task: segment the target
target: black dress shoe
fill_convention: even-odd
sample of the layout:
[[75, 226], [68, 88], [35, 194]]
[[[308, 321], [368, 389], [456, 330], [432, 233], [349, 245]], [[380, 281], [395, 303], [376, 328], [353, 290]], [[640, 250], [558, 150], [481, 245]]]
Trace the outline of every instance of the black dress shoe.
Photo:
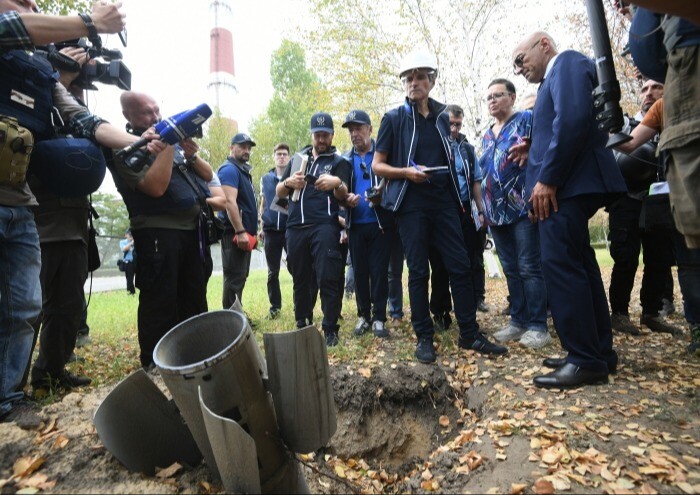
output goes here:
[[576, 388], [585, 385], [604, 384], [608, 382], [608, 374], [604, 372], [598, 372], [585, 369], [570, 363], [565, 363], [561, 367], [546, 375], [537, 376], [533, 380], [534, 385], [541, 388], [551, 388], [555, 389]]
[[[553, 369], [557, 369], [566, 364], [566, 358], [545, 358], [542, 363], [543, 366], [549, 368]], [[617, 366], [616, 364], [612, 366], [608, 365], [610, 374], [616, 374], [617, 370]]]
[[549, 368], [553, 369], [557, 369], [566, 364], [566, 359], [564, 358], [545, 358], [542, 363], [543, 366]]

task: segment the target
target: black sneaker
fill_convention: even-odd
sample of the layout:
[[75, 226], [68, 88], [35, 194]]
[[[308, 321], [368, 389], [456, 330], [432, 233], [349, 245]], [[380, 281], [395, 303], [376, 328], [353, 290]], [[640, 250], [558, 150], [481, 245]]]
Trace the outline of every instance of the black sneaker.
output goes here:
[[632, 324], [628, 315], [615, 312], [611, 314], [611, 321], [612, 329], [620, 332], [629, 334], [635, 336], [641, 335], [639, 328]]
[[478, 333], [476, 337], [472, 338], [465, 338], [459, 337], [458, 346], [463, 349], [470, 350], [474, 350], [482, 354], [491, 355], [505, 355], [509, 350], [504, 346], [497, 345], [489, 341], [483, 333]]
[[478, 311], [486, 313], [490, 311], [490, 308], [484, 299], [480, 299], [477, 304], [477, 309]]
[[667, 322], [661, 317], [656, 315], [655, 315], [651, 314], [641, 315], [640, 324], [647, 326], [651, 331], [661, 333], [668, 333], [672, 335], [677, 336], [682, 334], [682, 330], [679, 328]]
[[359, 317], [357, 322], [354, 328], [353, 332], [355, 336], [360, 336], [367, 332], [370, 328], [370, 325], [364, 317]]
[[338, 332], [328, 331], [324, 331], [325, 335], [325, 339], [327, 347], [334, 347], [338, 345], [339, 343], [339, 339]]
[[436, 360], [436, 354], [435, 350], [433, 346], [433, 341], [431, 337], [423, 337], [419, 339], [416, 348], [415, 355], [416, 359], [420, 362], [426, 364], [434, 363]]
[[55, 389], [65, 389], [67, 390], [88, 385], [93, 381], [89, 377], [77, 375], [64, 371], [56, 377], [44, 372], [33, 372], [31, 385], [35, 392], [35, 396], [38, 392], [45, 391]]
[[42, 425], [42, 420], [38, 414], [40, 410], [39, 406], [35, 403], [26, 398], [22, 398], [13, 403], [12, 408], [4, 416], [0, 417], [0, 423], [14, 423], [19, 427], [26, 430], [38, 429]]
[[267, 318], [269, 320], [274, 320], [280, 317], [281, 311], [282, 310], [274, 308], [276, 309], [270, 309]]
[[86, 376], [73, 374], [69, 372], [65, 371], [58, 377], [57, 381], [62, 388], [69, 389], [85, 386], [89, 385], [92, 381], [92, 379]]

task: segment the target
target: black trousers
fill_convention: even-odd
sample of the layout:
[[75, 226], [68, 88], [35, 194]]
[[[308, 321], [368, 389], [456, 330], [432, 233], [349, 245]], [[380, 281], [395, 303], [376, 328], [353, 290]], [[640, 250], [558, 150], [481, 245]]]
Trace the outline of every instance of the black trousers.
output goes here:
[[614, 261], [609, 289], [610, 306], [613, 313], [628, 314], [628, 309], [638, 264], [640, 249], [642, 249], [644, 266], [640, 297], [643, 314], [656, 314], [663, 306], [662, 302], [668, 278], [672, 280], [671, 269], [673, 261], [672, 236], [662, 231], [646, 231], [640, 228], [639, 224], [642, 202], [626, 196], [613, 203], [609, 208], [609, 228], [610, 254]]
[[[485, 282], [483, 260], [483, 236], [486, 232], [478, 232], [475, 227], [470, 215], [460, 213], [460, 223], [466, 249], [471, 267], [471, 279], [475, 301], [475, 304], [484, 297], [484, 286]], [[430, 246], [429, 257], [431, 269], [431, 281], [430, 310], [433, 315], [441, 315], [452, 311], [452, 304], [449, 286], [450, 282], [447, 269], [441, 255], [436, 247]]]
[[590, 244], [588, 221], [604, 203], [604, 195], [591, 194], [558, 200], [559, 211], [539, 223], [539, 229], [542, 269], [547, 289], [547, 294], [555, 327], [563, 347], [568, 353], [567, 362], [594, 371], [608, 373], [609, 369], [617, 365], [618, 357], [613, 348], [613, 336], [607, 298], [594, 250]]
[[267, 289], [270, 306], [270, 310], [280, 310], [282, 307], [282, 300], [279, 279], [279, 275], [283, 250], [285, 249], [285, 231], [266, 230], [264, 233], [264, 245], [266, 261], [268, 269], [267, 284]]
[[221, 242], [222, 264], [224, 279], [223, 286], [222, 305], [223, 309], [229, 309], [233, 304], [237, 296], [241, 304], [243, 301], [242, 295], [249, 272], [251, 257], [251, 252], [240, 249], [233, 240], [235, 235], [233, 230], [225, 230]]
[[349, 234], [349, 245], [355, 284], [355, 294], [357, 305], [358, 316], [363, 317], [368, 321], [386, 321], [386, 311], [388, 295], [388, 272], [391, 249], [391, 242], [394, 236], [393, 229], [387, 230], [380, 229], [377, 222], [363, 224], [352, 223]]
[[138, 325], [138, 335], [140, 347], [140, 360], [143, 367], [153, 362], [153, 350], [160, 339], [173, 327], [187, 319], [208, 310], [206, 295], [206, 260], [202, 259], [199, 250], [198, 234], [196, 230], [184, 230], [147, 228], [133, 231], [138, 261], [136, 267], [136, 286], [139, 290]]
[[397, 214], [397, 221], [409, 271], [408, 283], [412, 324], [417, 337], [432, 337], [434, 333], [433, 323], [430, 316], [428, 293], [428, 285], [430, 276], [429, 263], [429, 248], [435, 248], [442, 259], [448, 272], [448, 278], [455, 310], [455, 314], [460, 330], [460, 336], [466, 339], [475, 337], [480, 329], [476, 320], [476, 299], [474, 295], [470, 261], [466, 250], [457, 207], [440, 210], [424, 210]]
[[70, 356], [74, 349], [84, 307], [84, 285], [87, 274], [87, 245], [80, 240], [41, 243], [42, 266], [40, 275], [43, 301], [41, 314], [34, 326], [36, 335], [39, 335], [39, 353], [31, 371], [31, 379], [32, 385], [46, 377], [58, 377], [62, 372]]
[[135, 274], [135, 263], [132, 261], [126, 262], [124, 266], [125, 270], [125, 276], [126, 280], [127, 290], [130, 294], [134, 294], [135, 292], [134, 280]]
[[339, 245], [339, 236], [340, 228], [338, 224], [322, 224], [303, 228], [288, 228], [286, 232], [287, 248], [287, 265], [293, 279], [294, 311], [296, 320], [301, 321], [308, 318], [313, 314], [314, 300], [313, 294], [317, 289], [320, 293], [323, 316], [322, 327], [324, 331], [338, 332], [339, 328], [338, 321], [341, 307], [344, 260]]

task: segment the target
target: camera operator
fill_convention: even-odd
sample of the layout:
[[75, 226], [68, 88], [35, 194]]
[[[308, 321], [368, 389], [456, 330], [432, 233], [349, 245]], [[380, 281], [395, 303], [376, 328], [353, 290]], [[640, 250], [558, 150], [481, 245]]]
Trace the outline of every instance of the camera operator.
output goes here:
[[[49, 135], [53, 132], [51, 109], [56, 106], [64, 121], [69, 123], [77, 135], [91, 138], [103, 144], [122, 145], [126, 142], [111, 134], [110, 126], [88, 112], [68, 96], [67, 90], [54, 79], [52, 67], [43, 59], [28, 54], [38, 45], [84, 36], [93, 30], [99, 33], [115, 33], [124, 29], [124, 15], [120, 10], [121, 4], [97, 3], [89, 16], [50, 16], [37, 13], [37, 4], [32, 0], [3, 0], [0, 4], [0, 51], [3, 55], [0, 83], [5, 89], [0, 96], [0, 123], [3, 127], [2, 158], [0, 162], [0, 250], [3, 254], [0, 260], [0, 348], [4, 350], [0, 358], [0, 422], [15, 422], [24, 427], [36, 427], [40, 424], [35, 405], [27, 400], [19, 387], [30, 355], [34, 332], [31, 325], [41, 311], [40, 267], [41, 259], [38, 234], [30, 207], [37, 203], [26, 181], [26, 171], [33, 141]], [[26, 75], [17, 69], [28, 65], [36, 69]]]
[[[210, 165], [197, 155], [198, 145], [191, 139], [186, 139], [176, 146], [168, 145], [156, 139], [147, 144], [155, 156], [150, 156], [148, 164], [138, 171], [130, 168], [123, 159], [115, 157], [114, 163], [109, 165], [115, 183], [127, 206], [138, 259], [135, 272], [136, 286], [139, 290], [138, 331], [141, 364], [147, 371], [153, 368], [153, 351], [160, 338], [173, 327], [188, 318], [207, 311], [206, 288], [207, 275], [206, 266], [210, 263], [208, 247], [200, 244], [198, 225], [200, 210], [199, 197], [210, 197], [207, 185], [214, 175]], [[147, 94], [128, 91], [121, 94], [122, 113], [128, 122], [127, 127], [133, 134], [155, 135], [152, 127], [161, 120], [160, 110], [155, 100]]]
[[[87, 196], [75, 197], [59, 197], [43, 181], [29, 170], [28, 182], [39, 204], [32, 208], [39, 236], [41, 252], [41, 271], [40, 276], [43, 299], [41, 315], [34, 324], [35, 339], [40, 336], [38, 356], [31, 370], [31, 384], [35, 396], [44, 395], [54, 388], [70, 389], [91, 384], [91, 378], [70, 373], [65, 368], [75, 347], [85, 302], [83, 289], [88, 270], [88, 230], [90, 210], [90, 203]], [[72, 84], [79, 72], [59, 71], [59, 81], [75, 98], [78, 103], [85, 106], [81, 99], [82, 90]], [[88, 60], [85, 51], [80, 48], [64, 48], [61, 53], [76, 60], [81, 67]]]
[[[666, 231], [646, 228], [639, 223], [645, 219], [643, 203], [648, 196], [649, 186], [658, 179], [659, 172], [655, 158], [658, 136], [655, 131], [650, 133], [651, 139], [630, 146], [631, 141], [618, 147], [625, 152], [615, 152], [615, 157], [627, 186], [629, 192], [608, 206], [610, 230], [609, 234], [610, 252], [614, 261], [609, 290], [612, 326], [614, 330], [639, 336], [639, 328], [630, 321], [628, 307], [638, 265], [639, 254], [642, 247], [644, 266], [640, 296], [642, 309], [641, 322], [653, 331], [675, 334], [681, 331], [661, 318], [658, 314], [664, 307], [663, 297], [670, 279], [671, 295], [673, 290], [671, 267], [674, 263], [671, 240]], [[653, 104], [663, 96], [664, 84], [649, 79], [644, 82], [641, 89], [641, 108], [635, 119], [626, 118], [624, 132], [636, 135], [643, 129], [647, 128], [642, 119], [649, 114]]]

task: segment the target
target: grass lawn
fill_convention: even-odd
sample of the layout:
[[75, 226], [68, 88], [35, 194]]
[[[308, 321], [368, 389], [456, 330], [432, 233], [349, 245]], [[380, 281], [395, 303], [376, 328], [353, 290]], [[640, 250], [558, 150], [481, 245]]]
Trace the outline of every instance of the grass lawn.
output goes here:
[[[88, 313], [88, 323], [91, 329], [92, 344], [79, 352], [87, 359], [85, 363], [77, 365], [79, 370], [95, 379], [97, 385], [101, 383], [113, 383], [123, 378], [129, 373], [139, 367], [138, 357], [137, 320], [138, 296], [129, 296], [124, 290], [92, 294]], [[282, 313], [277, 320], [266, 320], [269, 308], [266, 285], [267, 275], [266, 270], [255, 270], [250, 273], [243, 296], [244, 309], [255, 324], [254, 332], [260, 344], [264, 333], [288, 331], [295, 328], [292, 301], [292, 280], [287, 270], [283, 267], [280, 276], [283, 305]], [[356, 305], [353, 298], [342, 302], [344, 319], [341, 323], [341, 345], [329, 351], [330, 359], [335, 362], [364, 357], [367, 348], [365, 340], [372, 340], [371, 334], [359, 339], [342, 338], [351, 334], [355, 321]], [[492, 306], [504, 305], [507, 288], [504, 279], [487, 279], [487, 298]], [[221, 275], [211, 277], [208, 287], [208, 300], [210, 311], [222, 309], [221, 302], [223, 279]], [[397, 332], [406, 333], [405, 344], [398, 347], [396, 356], [410, 359], [413, 353], [412, 332], [409, 324], [405, 323]], [[611, 267], [613, 262], [607, 250], [597, 249], [596, 254], [602, 268]], [[315, 310], [314, 321], [319, 325], [322, 318], [319, 302]], [[408, 306], [406, 283], [407, 272], [404, 270], [404, 304]], [[451, 334], [444, 334], [444, 345], [452, 346]]]

